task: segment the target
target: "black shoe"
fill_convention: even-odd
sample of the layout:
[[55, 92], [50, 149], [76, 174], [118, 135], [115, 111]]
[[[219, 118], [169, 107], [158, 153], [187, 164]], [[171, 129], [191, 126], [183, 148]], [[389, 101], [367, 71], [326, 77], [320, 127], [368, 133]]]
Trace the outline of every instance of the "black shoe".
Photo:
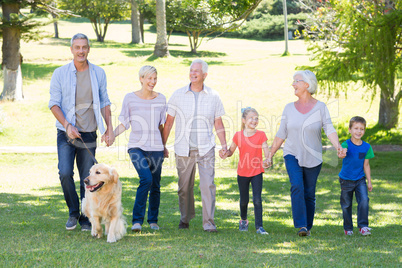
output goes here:
[[178, 225], [179, 229], [188, 229], [189, 227], [189, 223], [185, 223], [180, 220], [179, 227]]
[[81, 231], [91, 231], [91, 225], [86, 224], [82, 224], [84, 225], [81, 225]]
[[69, 217], [69, 218], [66, 224], [66, 229], [69, 230], [74, 230], [76, 228], [77, 224], [78, 218], [74, 217]]

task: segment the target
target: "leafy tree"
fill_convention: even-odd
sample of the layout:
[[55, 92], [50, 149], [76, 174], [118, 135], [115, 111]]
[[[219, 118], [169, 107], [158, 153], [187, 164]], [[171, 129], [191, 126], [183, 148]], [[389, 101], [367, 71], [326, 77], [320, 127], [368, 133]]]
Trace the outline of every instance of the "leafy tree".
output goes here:
[[22, 86], [21, 64], [22, 60], [22, 56], [20, 52], [20, 40], [22, 39], [26, 41], [37, 40], [41, 38], [39, 27], [52, 22], [51, 20], [44, 22], [32, 19], [36, 14], [22, 14], [20, 9], [29, 7], [35, 10], [39, 9], [46, 10], [47, 12], [56, 14], [61, 13], [67, 13], [50, 6], [51, 1], [43, 0], [0, 0], [2, 11], [0, 30], [1, 36], [3, 40], [2, 47], [2, 61], [4, 86], [0, 98], [13, 101], [23, 99]]
[[89, 19], [92, 25], [97, 37], [97, 41], [104, 42], [107, 31], [109, 24], [115, 21], [123, 20], [129, 16], [129, 9], [128, 1], [124, 0], [90, 0], [92, 1], [84, 0], [61, 0], [61, 8], [70, 10], [76, 14]]
[[346, 93], [350, 82], [356, 82], [361, 81], [371, 99], [380, 93], [380, 106], [378, 124], [384, 126], [389, 129], [398, 126], [399, 106], [402, 95], [402, 83], [397, 74], [402, 71], [402, 47], [401, 43], [402, 35], [402, 1], [356, 0], [339, 0], [335, 1], [319, 0], [301, 0], [303, 7], [311, 12], [310, 23], [306, 24], [304, 35], [310, 42], [309, 50], [313, 52], [314, 59], [319, 64], [310, 67], [316, 71], [317, 77], [330, 94], [338, 95], [341, 89]]
[[181, 31], [187, 34], [190, 42], [191, 52], [196, 53], [204, 37], [208, 36], [214, 33], [229, 31], [239, 26], [258, 5], [262, 1], [260, 0], [181, 0], [171, 0], [167, 2], [167, 31]]
[[154, 51], [154, 55], [158, 57], [162, 57], [169, 56], [167, 37], [166, 30], [166, 15], [165, 0], [156, 0], [156, 13], [157, 35], [157, 39], [155, 45]]

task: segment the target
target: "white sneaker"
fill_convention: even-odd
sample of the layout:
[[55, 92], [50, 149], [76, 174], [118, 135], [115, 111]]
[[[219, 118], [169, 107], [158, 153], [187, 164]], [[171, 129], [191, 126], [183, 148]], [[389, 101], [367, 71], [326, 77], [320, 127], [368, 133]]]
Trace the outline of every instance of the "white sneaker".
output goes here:
[[360, 234], [364, 236], [371, 235], [371, 228], [367, 227], [364, 227], [359, 229]]
[[141, 224], [137, 223], [136, 223], [132, 226], [131, 230], [135, 232], [140, 232], [142, 228]]
[[256, 232], [257, 232], [257, 234], [269, 235], [268, 234], [263, 228], [264, 227], [259, 227]]
[[344, 230], [345, 235], [351, 236], [352, 234], [353, 236], [353, 231], [348, 231]]

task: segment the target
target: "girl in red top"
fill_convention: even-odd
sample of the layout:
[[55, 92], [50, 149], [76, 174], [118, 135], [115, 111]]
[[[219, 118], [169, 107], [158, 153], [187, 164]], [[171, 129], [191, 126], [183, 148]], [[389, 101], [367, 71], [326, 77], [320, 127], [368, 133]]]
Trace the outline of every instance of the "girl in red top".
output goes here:
[[258, 234], [269, 234], [263, 229], [262, 214], [262, 201], [261, 197], [264, 167], [268, 167], [267, 158], [264, 162], [262, 159], [262, 148], [264, 152], [266, 158], [269, 153], [269, 148], [267, 144], [267, 138], [265, 133], [256, 129], [258, 122], [258, 112], [254, 109], [249, 107], [242, 109], [242, 131], [236, 132], [233, 138], [233, 142], [225, 155], [221, 149], [220, 155], [223, 159], [232, 156], [238, 146], [240, 152], [237, 172], [238, 174], [237, 178], [240, 195], [240, 205], [241, 219], [239, 223], [239, 231], [248, 231], [248, 227], [247, 212], [249, 200], [249, 186], [251, 181], [253, 195], [253, 199], [255, 218], [255, 226]]

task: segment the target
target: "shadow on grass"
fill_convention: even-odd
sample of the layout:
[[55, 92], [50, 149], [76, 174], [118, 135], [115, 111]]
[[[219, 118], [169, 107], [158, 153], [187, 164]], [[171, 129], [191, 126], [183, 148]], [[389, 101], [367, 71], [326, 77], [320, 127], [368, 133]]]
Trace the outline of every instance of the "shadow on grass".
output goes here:
[[29, 80], [41, 79], [46, 78], [51, 76], [55, 69], [61, 66], [62, 65], [50, 64], [41, 64], [27, 63], [23, 63], [22, 66], [22, 72], [24, 79], [31, 79]]
[[[160, 231], [154, 233], [145, 222], [141, 233], [133, 233], [129, 231], [123, 239], [112, 245], [106, 244], [106, 238], [97, 239], [91, 238], [90, 232], [81, 232], [79, 226], [73, 231], [65, 231], [65, 222], [69, 216], [60, 185], [34, 188], [27, 194], [0, 192], [0, 218], [2, 242], [0, 264], [7, 266], [52, 266], [60, 262], [67, 266], [73, 266], [79, 258], [88, 258], [87, 263], [97, 265], [107, 263], [111, 266], [131, 266], [135, 263], [145, 263], [151, 266], [217, 266], [221, 267], [245, 265], [260, 267], [268, 263], [273, 266], [310, 266], [314, 263], [320, 266], [327, 264], [346, 266], [353, 262], [357, 266], [387, 266], [398, 263], [400, 252], [399, 240], [401, 227], [397, 224], [400, 218], [394, 208], [401, 209], [398, 201], [400, 180], [398, 171], [374, 180], [382, 171], [395, 165], [398, 155], [392, 153], [378, 153], [380, 166], [373, 167], [374, 198], [370, 202], [370, 219], [375, 217], [372, 237], [362, 237], [356, 233], [353, 237], [346, 237], [343, 233], [342, 221], [339, 199], [340, 190], [338, 183], [334, 177], [336, 168], [329, 169], [319, 177], [317, 185], [317, 206], [315, 222], [311, 237], [301, 238], [296, 235], [297, 230], [293, 227], [289, 191], [290, 186], [285, 171], [280, 169], [282, 175], [268, 173], [264, 175], [263, 196], [263, 216], [265, 229], [270, 233], [267, 237], [255, 234], [253, 206], [251, 196], [248, 210], [249, 232], [238, 232], [239, 210], [238, 206], [239, 198], [235, 169], [232, 176], [216, 178], [217, 192], [217, 205], [215, 213], [215, 221], [218, 227], [218, 234], [205, 233], [202, 228], [202, 209], [198, 178], [196, 180], [194, 190], [196, 205], [195, 210], [196, 216], [190, 223], [190, 230], [178, 230], [180, 215], [178, 207], [177, 186], [177, 176], [163, 176], [161, 182], [161, 200], [159, 218]], [[139, 181], [138, 177], [120, 177], [123, 187], [122, 201], [125, 215], [130, 228], [135, 195]], [[394, 160], [387, 163], [388, 156]], [[381, 205], [373, 209], [373, 204]], [[81, 253], [84, 247], [87, 252]]]

